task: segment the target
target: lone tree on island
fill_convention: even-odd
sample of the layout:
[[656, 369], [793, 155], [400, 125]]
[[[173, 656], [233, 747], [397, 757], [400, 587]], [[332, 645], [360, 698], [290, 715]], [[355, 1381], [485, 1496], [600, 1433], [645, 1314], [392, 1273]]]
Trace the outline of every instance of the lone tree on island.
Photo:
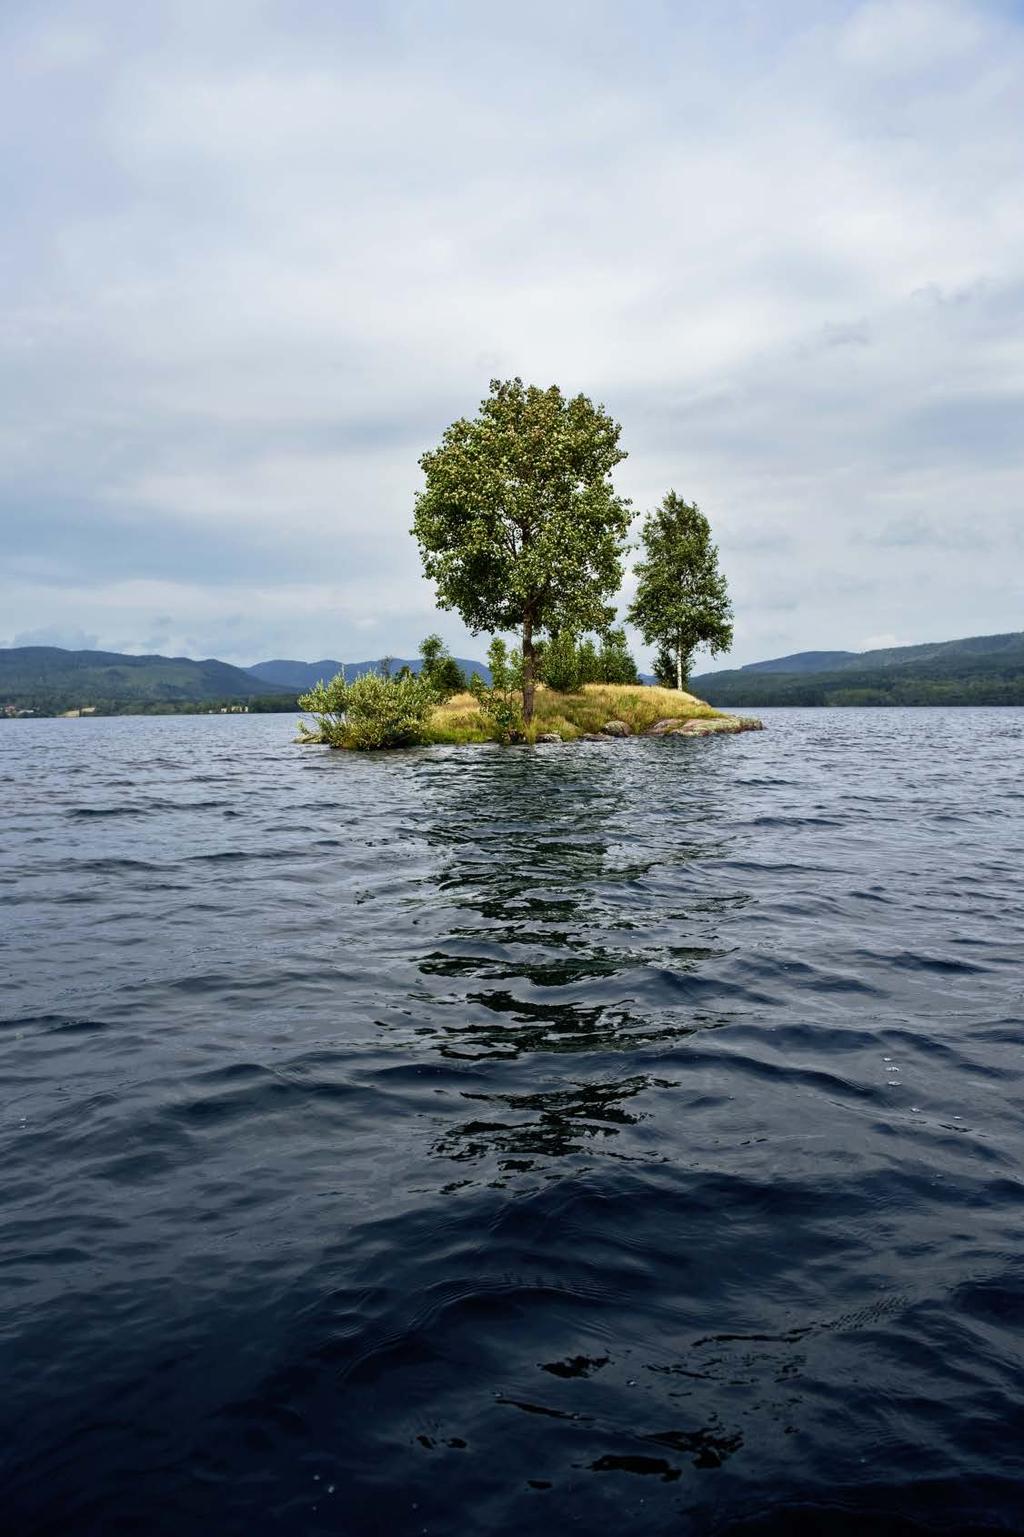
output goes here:
[[710, 523], [697, 507], [669, 490], [658, 509], [646, 517], [641, 532], [644, 556], [636, 568], [638, 587], [627, 617], [640, 631], [646, 643], [660, 647], [656, 667], [661, 682], [666, 671], [674, 671], [675, 687], [682, 691], [689, 674], [694, 652], [703, 646], [713, 656], [731, 647], [733, 634], [731, 605], [725, 579], [718, 568], [718, 550], [711, 538]]
[[615, 494], [610, 473], [627, 455], [619, 446], [620, 426], [584, 395], [566, 398], [558, 387], [525, 387], [519, 378], [507, 381], [494, 380], [475, 420], [458, 419], [446, 431], [439, 447], [421, 456], [427, 486], [417, 497], [412, 531], [418, 541], [426, 575], [435, 581], [439, 606], [459, 612], [470, 631], [521, 631], [523, 718], [532, 720], [537, 670], [535, 648], [540, 632], [583, 631], [606, 624], [606, 600], [618, 590], [630, 517], [628, 500]]

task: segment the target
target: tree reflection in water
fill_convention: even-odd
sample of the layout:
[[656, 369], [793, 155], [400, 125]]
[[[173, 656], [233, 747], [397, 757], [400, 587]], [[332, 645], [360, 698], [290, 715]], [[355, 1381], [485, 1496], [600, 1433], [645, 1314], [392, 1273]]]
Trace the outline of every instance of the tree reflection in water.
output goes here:
[[[648, 1052], [661, 1059], [697, 1031], [718, 1027], [731, 1017], [718, 985], [701, 974], [727, 951], [716, 940], [716, 922], [743, 897], [716, 889], [708, 867], [728, 847], [718, 824], [715, 773], [708, 757], [641, 742], [550, 751], [481, 752], [427, 781], [420, 835], [439, 858], [436, 908], [428, 924], [432, 942], [416, 962], [428, 989], [417, 1034], [450, 1061], [476, 1065], [479, 1073], [458, 1097], [473, 1108], [463, 1120], [442, 1115], [433, 1153], [466, 1164], [487, 1164], [500, 1177], [544, 1168], [557, 1159], [658, 1158], [657, 1139], [639, 1134], [657, 1094], [675, 1087], [672, 1077], [643, 1070]], [[644, 815], [637, 808], [645, 784], [655, 797]]]

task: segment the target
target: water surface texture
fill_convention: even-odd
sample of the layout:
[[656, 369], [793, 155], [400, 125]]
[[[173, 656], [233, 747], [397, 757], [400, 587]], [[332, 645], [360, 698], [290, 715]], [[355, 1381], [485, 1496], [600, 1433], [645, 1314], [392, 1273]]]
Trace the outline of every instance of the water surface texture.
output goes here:
[[820, 1533], [1019, 1530], [1024, 1462], [1024, 1102], [1021, 1045], [1024, 1028], [1024, 711], [767, 711], [765, 734], [524, 749], [443, 749], [364, 757], [293, 747], [290, 717], [38, 721], [0, 725], [0, 1154], [3, 1168], [0, 1495], [4, 1529], [26, 1534], [344, 1534], [348, 1537], [558, 1533]]

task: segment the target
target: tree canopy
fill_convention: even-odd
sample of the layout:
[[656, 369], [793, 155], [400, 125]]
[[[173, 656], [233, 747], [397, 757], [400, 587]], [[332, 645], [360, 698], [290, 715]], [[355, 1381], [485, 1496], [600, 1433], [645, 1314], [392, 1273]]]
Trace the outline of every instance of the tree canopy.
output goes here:
[[413, 532], [418, 541], [426, 575], [435, 582], [439, 606], [457, 610], [471, 632], [519, 630], [522, 636], [524, 719], [531, 720], [536, 677], [535, 640], [541, 631], [603, 629], [607, 618], [606, 602], [618, 589], [630, 519], [629, 504], [611, 485], [611, 472], [627, 455], [619, 446], [620, 425], [582, 394], [567, 399], [556, 385], [543, 389], [516, 380], [494, 381], [474, 420], [460, 419], [447, 428], [439, 447], [421, 456], [426, 485], [416, 500]]
[[541, 660], [541, 674], [548, 685], [559, 692], [574, 693], [588, 683], [636, 684], [639, 680], [635, 662], [629, 651], [625, 630], [613, 627], [601, 634], [599, 652], [589, 635], [580, 642], [570, 631], [559, 631], [546, 643]]
[[708, 521], [699, 508], [669, 490], [658, 509], [648, 515], [640, 532], [645, 557], [636, 565], [637, 591], [627, 617], [640, 631], [646, 643], [660, 648], [656, 664], [659, 681], [672, 666], [676, 688], [682, 690], [689, 673], [694, 651], [704, 647], [712, 656], [732, 646], [732, 610], [725, 579], [718, 567], [718, 553]]
[[425, 677], [440, 699], [446, 699], [466, 688], [467, 681], [462, 669], [437, 634], [431, 634], [422, 641], [419, 650], [421, 661], [421, 676]]

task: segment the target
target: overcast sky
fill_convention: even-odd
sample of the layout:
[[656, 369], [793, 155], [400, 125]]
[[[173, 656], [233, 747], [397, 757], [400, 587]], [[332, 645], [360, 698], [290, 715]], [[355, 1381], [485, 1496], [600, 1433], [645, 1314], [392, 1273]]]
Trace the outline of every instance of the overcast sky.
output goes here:
[[629, 456], [615, 478], [642, 511], [673, 486], [709, 514], [737, 608], [735, 663], [797, 650], [911, 642], [1024, 628], [1024, 5], [1006, 0], [743, 0], [522, 0], [514, 6], [378, 0], [7, 0], [0, 9], [4, 232], [0, 254], [0, 644], [56, 644], [254, 660], [409, 654], [436, 627], [460, 654], [483, 655], [454, 615], [436, 615], [409, 530], [420, 455], [456, 416], [473, 413], [494, 374], [586, 392], [616, 415]]

